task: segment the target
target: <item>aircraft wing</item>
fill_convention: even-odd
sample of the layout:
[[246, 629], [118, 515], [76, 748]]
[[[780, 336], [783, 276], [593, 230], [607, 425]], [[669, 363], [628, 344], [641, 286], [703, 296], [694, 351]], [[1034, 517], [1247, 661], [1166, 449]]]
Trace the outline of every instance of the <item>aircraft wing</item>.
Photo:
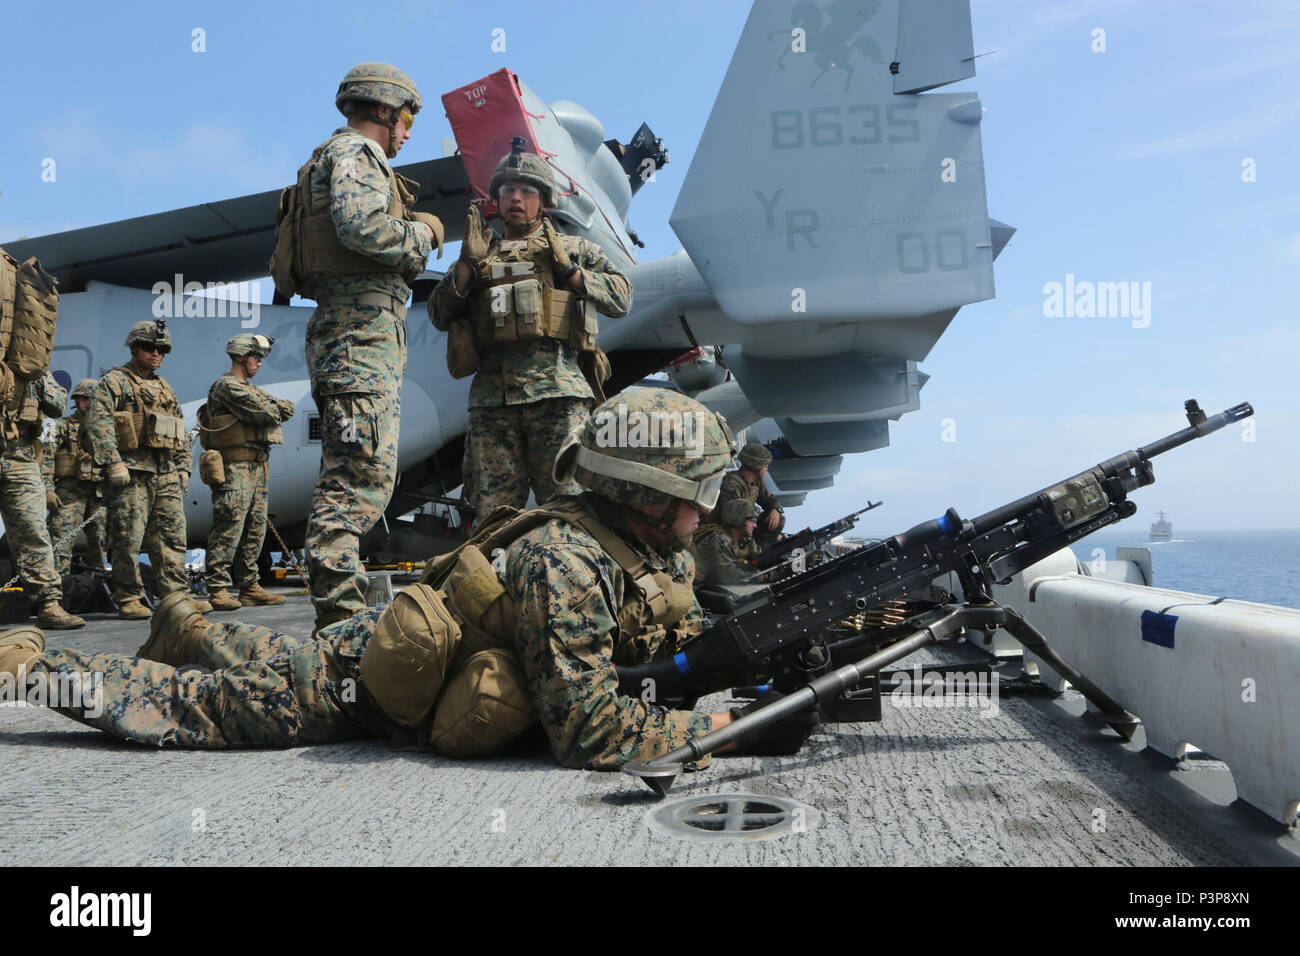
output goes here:
[[[149, 288], [156, 282], [182, 273], [187, 282], [234, 282], [264, 277], [274, 244], [275, 220], [281, 189], [32, 238], [3, 243], [7, 252], [21, 260], [34, 255], [59, 279], [61, 292], [79, 292], [92, 280], [137, 288]], [[447, 241], [460, 240], [469, 184], [459, 155], [398, 166], [394, 169], [421, 184], [415, 209], [437, 215], [444, 223]]]

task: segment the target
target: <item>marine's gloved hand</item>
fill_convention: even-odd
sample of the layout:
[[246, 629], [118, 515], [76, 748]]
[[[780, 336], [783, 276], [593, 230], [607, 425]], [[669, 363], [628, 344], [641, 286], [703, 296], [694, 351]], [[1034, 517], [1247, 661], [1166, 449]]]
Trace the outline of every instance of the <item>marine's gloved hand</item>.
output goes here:
[[57, 510], [61, 508], [62, 504], [61, 500], [55, 491], [51, 490], [47, 490], [46, 502], [47, 504], [47, 510]]
[[566, 251], [559, 234], [555, 229], [549, 217], [543, 217], [542, 222], [543, 234], [549, 246], [554, 266], [554, 272], [557, 280], [567, 282], [567, 275], [572, 269], [574, 264]]
[[[767, 756], [790, 755], [798, 752], [819, 722], [818, 707], [810, 706], [791, 715], [785, 719], [751, 732], [738, 741], [734, 753], [741, 755], [763, 755]], [[777, 692], [770, 692], [742, 708], [731, 708], [730, 713], [734, 721], [759, 709], [771, 705], [784, 696]]]
[[479, 210], [475, 204], [471, 203], [467, 213], [465, 232], [461, 247], [459, 259], [467, 264], [471, 269], [475, 268], [488, 253], [489, 240], [484, 234], [485, 225]]
[[443, 251], [444, 228], [439, 218], [429, 213], [419, 212], [413, 212], [409, 215], [412, 221], [422, 223], [430, 228], [437, 254], [436, 258], [441, 259]]
[[178, 471], [179, 487], [182, 497], [186, 492], [190, 482], [191, 474], [189, 471]]
[[111, 485], [115, 487], [122, 487], [126, 485], [130, 482], [130, 475], [129, 470], [125, 464], [119, 461], [109, 466], [106, 472], [107, 477]]
[[280, 419], [282, 423], [292, 418], [296, 411], [295, 403], [286, 399], [276, 398], [275, 401], [279, 409]]

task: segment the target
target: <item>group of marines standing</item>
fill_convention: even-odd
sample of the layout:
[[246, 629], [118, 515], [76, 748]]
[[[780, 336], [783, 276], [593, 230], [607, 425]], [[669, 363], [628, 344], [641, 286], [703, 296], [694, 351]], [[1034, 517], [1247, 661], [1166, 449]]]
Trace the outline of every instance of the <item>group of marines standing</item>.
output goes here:
[[[723, 476], [738, 448], [723, 417], [668, 389], [635, 388], [603, 402], [610, 364], [596, 344], [597, 313], [622, 317], [631, 307], [632, 285], [594, 243], [560, 233], [546, 213], [557, 199], [548, 163], [518, 139], [493, 172], [489, 190], [504, 223], [504, 236], [489, 232], [472, 204], [459, 257], [429, 299], [429, 319], [448, 336], [448, 368], [457, 378], [472, 374], [465, 494], [477, 516], [472, 537], [454, 553], [437, 560], [387, 608], [368, 608], [358, 539], [377, 523], [393, 492], [405, 346], [405, 308], [411, 285], [444, 234], [436, 217], [412, 211], [417, 187], [390, 167], [422, 104], [413, 80], [390, 65], [370, 63], [353, 68], [340, 84], [335, 103], [348, 122], [315, 150], [280, 209], [302, 207], [290, 229], [296, 286], [317, 302], [305, 339], [313, 398], [322, 418], [322, 457], [307, 525], [306, 554], [317, 624], [310, 641], [242, 624], [214, 624], [181, 587], [171, 587], [153, 617], [149, 639], [134, 656], [47, 650], [35, 629], [0, 636], [0, 674], [103, 671], [111, 704], [96, 716], [74, 707], [61, 712], [124, 738], [166, 747], [284, 746], [401, 732], [454, 757], [496, 752], [538, 721], [562, 765], [605, 769], [666, 752], [733, 719], [735, 712], [708, 714], [666, 708], [619, 692], [616, 667], [675, 653], [703, 631], [703, 616], [692, 592], [695, 562], [687, 550], [705, 515], [763, 509], [760, 531], [776, 534], [783, 520], [775, 500], [759, 496], [770, 454], [758, 444], [745, 446], [738, 475]], [[113, 486], [141, 483], [138, 501], [171, 500], [190, 455], [166, 443], [149, 447], [148, 469], [120, 460], [91, 422], [92, 458]], [[595, 425], [617, 400], [636, 413], [700, 421], [701, 446], [608, 446]], [[247, 393], [252, 358], [232, 354], [233, 371], [212, 387], [208, 407], [262, 414], [256, 430], [286, 419], [284, 403], [254, 401]], [[777, 725], [729, 748], [732, 752], [793, 753], [816, 722], [802, 719]], [[243, 461], [226, 462], [237, 511], [258, 495]], [[95, 387], [90, 410], [119, 394], [118, 381], [143, 377], [119, 368]], [[234, 582], [210, 566], [214, 609], [247, 569], [237, 562]], [[144, 518], [174, 541], [174, 524], [150, 510]], [[175, 669], [194, 664], [209, 670], [178, 683]], [[521, 513], [531, 489], [540, 508]], [[728, 509], [719, 492], [746, 504]]]

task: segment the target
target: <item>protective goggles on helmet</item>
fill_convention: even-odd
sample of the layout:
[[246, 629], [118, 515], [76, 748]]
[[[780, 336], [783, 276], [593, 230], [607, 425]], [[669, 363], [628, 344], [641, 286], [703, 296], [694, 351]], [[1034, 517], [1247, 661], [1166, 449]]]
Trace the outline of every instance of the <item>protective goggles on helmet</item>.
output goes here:
[[600, 454], [579, 445], [572, 463], [592, 473], [642, 486], [688, 502], [703, 510], [712, 510], [716, 504], [726, 470], [720, 469], [717, 473], [695, 481], [663, 471], [650, 465]]
[[516, 193], [528, 198], [536, 197], [540, 196], [540, 190], [534, 185], [522, 183], [508, 182], [498, 187], [498, 196], [510, 193]]

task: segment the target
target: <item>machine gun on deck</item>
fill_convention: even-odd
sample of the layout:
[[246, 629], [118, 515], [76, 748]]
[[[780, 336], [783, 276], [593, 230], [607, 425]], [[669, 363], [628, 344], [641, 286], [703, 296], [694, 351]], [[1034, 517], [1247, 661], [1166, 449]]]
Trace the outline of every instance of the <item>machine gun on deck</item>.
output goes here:
[[859, 516], [880, 506], [882, 502], [868, 502], [867, 506], [816, 529], [807, 528], [786, 538], [757, 555], [753, 562], [761, 574], [791, 563], [794, 573], [801, 573], [807, 567], [807, 560], [810, 555], [821, 553], [835, 537], [845, 533], [854, 527]]
[[[1048, 647], [1044, 638], [1019, 614], [992, 601], [991, 585], [1008, 583], [1015, 574], [1089, 534], [1133, 515], [1137, 509], [1127, 495], [1155, 481], [1151, 458], [1254, 414], [1247, 402], [1208, 418], [1194, 399], [1184, 403], [1189, 426], [1137, 450], [1124, 452], [1072, 477], [967, 521], [953, 510], [898, 535], [831, 560], [756, 592], [671, 660], [618, 669], [620, 691], [635, 697], [653, 685], [657, 701], [676, 697], [687, 701], [737, 685], [771, 684], [776, 690], [793, 692], [663, 756], [630, 762], [622, 768], [664, 796], [685, 762], [696, 760], [759, 728], [853, 688], [866, 677], [922, 647], [970, 628], [1005, 629], [1081, 692], [1121, 736], [1130, 739], [1139, 721]], [[913, 594], [950, 572], [961, 582], [965, 604], [946, 604], [915, 617], [889, 632], [829, 641], [829, 629], [846, 616]]]

